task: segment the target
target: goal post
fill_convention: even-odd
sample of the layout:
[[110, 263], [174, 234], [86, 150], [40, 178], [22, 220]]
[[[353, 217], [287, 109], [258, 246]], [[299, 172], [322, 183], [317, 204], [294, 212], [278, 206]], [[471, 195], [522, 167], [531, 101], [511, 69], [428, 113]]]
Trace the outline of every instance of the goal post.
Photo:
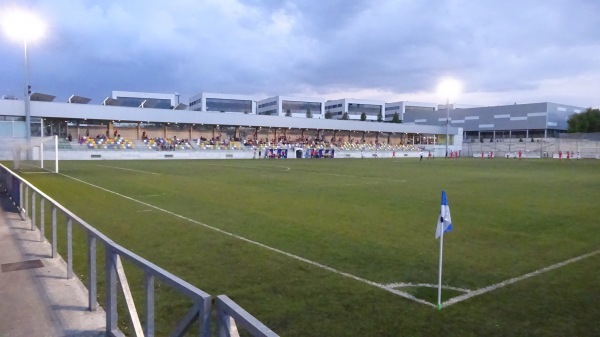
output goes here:
[[24, 140], [15, 141], [12, 148], [13, 158], [13, 166], [15, 170], [30, 172], [48, 172], [59, 173], [58, 136], [52, 136], [50, 137], [39, 137], [33, 138], [28, 141]]

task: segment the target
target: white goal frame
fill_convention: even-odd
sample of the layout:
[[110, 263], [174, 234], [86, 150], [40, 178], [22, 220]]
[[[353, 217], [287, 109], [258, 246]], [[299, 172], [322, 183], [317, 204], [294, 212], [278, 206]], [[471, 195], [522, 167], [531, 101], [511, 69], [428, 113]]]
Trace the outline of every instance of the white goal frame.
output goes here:
[[[39, 162], [39, 168], [50, 172], [59, 173], [58, 137], [59, 136], [54, 136], [38, 138], [33, 138], [24, 143], [18, 144], [13, 147], [13, 160], [15, 169], [19, 169], [22, 165], [23, 155], [25, 155], [25, 160]], [[55, 164], [53, 169], [44, 168], [44, 145], [49, 143], [53, 144], [54, 156], [53, 161], [54, 159]]]

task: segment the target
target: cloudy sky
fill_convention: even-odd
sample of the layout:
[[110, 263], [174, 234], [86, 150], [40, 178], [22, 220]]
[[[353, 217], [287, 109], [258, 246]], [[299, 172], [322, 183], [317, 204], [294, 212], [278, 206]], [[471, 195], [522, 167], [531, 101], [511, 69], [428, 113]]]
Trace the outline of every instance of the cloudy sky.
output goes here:
[[[200, 92], [255, 94], [264, 96], [287, 95], [344, 98], [382, 99], [389, 102], [404, 100], [444, 103], [445, 99], [434, 92], [441, 77], [450, 76], [461, 80], [464, 87], [456, 102], [464, 104], [491, 105], [549, 101], [586, 107], [600, 107], [600, 0], [594, 0], [315, 0], [280, 1], [268, 0], [17, 0], [0, 0], [0, 12], [15, 7], [28, 8], [46, 20], [47, 30], [44, 38], [30, 45], [31, 82], [35, 91], [57, 95], [57, 101], [65, 101], [72, 94], [87, 96], [97, 105], [114, 90], [173, 93], [180, 93], [183, 101]], [[0, 33], [0, 94], [23, 95], [23, 47]]]

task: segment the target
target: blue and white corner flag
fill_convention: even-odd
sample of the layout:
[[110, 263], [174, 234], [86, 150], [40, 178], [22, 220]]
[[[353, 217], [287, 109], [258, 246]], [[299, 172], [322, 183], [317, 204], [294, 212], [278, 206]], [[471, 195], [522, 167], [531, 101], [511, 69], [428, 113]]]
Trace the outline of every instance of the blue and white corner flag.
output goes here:
[[438, 287], [438, 310], [441, 310], [442, 304], [441, 300], [442, 284], [442, 272], [443, 250], [443, 233], [447, 232], [452, 231], [452, 224], [449, 206], [447, 201], [446, 192], [442, 189], [441, 207], [435, 237], [437, 239], [441, 237], [440, 242], [439, 272]]
[[453, 230], [452, 229], [451, 215], [446, 195], [446, 191], [442, 190], [441, 204], [441, 208], [438, 220], [436, 232], [435, 237], [438, 238], [442, 235], [442, 231], [445, 233]]

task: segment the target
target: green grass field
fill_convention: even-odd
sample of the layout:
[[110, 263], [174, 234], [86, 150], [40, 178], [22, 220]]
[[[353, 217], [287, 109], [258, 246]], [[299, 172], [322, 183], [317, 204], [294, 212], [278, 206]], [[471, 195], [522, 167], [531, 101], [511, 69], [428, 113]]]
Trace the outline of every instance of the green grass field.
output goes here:
[[[91, 161], [61, 162], [61, 174], [24, 174], [25, 178], [120, 244], [213, 295], [226, 294], [281, 336], [600, 336], [600, 253], [445, 307], [441, 311], [360, 280], [386, 285], [397, 283], [437, 284], [439, 243], [434, 237], [442, 189], [446, 189], [455, 230], [444, 237], [444, 285], [473, 291], [559, 263], [600, 249], [600, 161], [506, 160], [463, 159], [457, 160], [351, 160]], [[157, 296], [158, 329], [173, 327], [188, 305], [167, 292]], [[355, 279], [207, 228], [202, 223], [360, 278]], [[419, 286], [395, 288], [435, 305], [437, 289]], [[76, 233], [75, 271], [85, 276], [85, 240], [82, 233]], [[128, 275], [137, 295], [141, 293], [140, 276], [125, 264]], [[461, 295], [461, 291], [445, 289], [443, 301]]]

